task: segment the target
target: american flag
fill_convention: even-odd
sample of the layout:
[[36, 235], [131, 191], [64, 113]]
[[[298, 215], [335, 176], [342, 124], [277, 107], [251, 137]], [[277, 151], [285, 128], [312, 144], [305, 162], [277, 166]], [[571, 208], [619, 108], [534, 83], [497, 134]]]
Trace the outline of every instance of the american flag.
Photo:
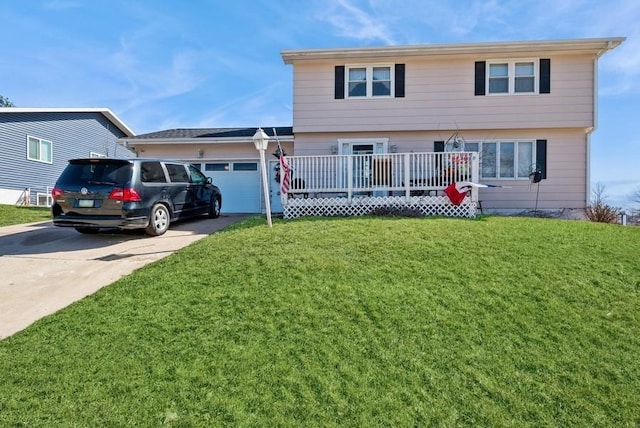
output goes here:
[[285, 153], [281, 146], [277, 134], [275, 127], [273, 131], [275, 137], [276, 137], [279, 156], [280, 169], [281, 183], [281, 194], [284, 195], [288, 194], [290, 189], [290, 174], [291, 168], [290, 168], [286, 159]]
[[286, 157], [282, 151], [279, 160], [280, 164], [281, 184], [281, 194], [285, 195], [289, 192], [290, 188], [290, 168], [286, 159]]

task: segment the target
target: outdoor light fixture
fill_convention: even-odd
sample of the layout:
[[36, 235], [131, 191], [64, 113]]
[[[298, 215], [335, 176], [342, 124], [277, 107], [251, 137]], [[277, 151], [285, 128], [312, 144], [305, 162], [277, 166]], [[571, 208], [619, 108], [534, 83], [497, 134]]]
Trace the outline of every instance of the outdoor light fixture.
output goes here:
[[254, 135], [252, 136], [253, 140], [256, 150], [262, 151], [266, 150], [268, 145], [269, 137], [262, 129], [263, 128], [258, 128]]
[[270, 202], [268, 186], [266, 167], [265, 156], [265, 151], [268, 145], [269, 139], [268, 135], [260, 128], [258, 128], [253, 137], [253, 140], [256, 150], [258, 150], [260, 154], [263, 187], [268, 226], [272, 227], [271, 213], [270, 208]]

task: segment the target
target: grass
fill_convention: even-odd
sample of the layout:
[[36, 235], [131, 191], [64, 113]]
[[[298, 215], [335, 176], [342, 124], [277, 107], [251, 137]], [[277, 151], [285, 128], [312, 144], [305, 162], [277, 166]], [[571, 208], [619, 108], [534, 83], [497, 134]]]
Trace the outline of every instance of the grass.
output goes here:
[[430, 426], [640, 426], [640, 294], [640, 229], [612, 225], [544, 219], [485, 217], [478, 220], [361, 218], [278, 221], [269, 230], [261, 219], [253, 219], [209, 237], [143, 269], [0, 342], [0, 426]]
[[4, 205], [0, 204], [0, 227], [18, 224], [46, 221], [51, 220], [51, 215], [50, 208], [46, 207], [28, 207], [9, 205]]

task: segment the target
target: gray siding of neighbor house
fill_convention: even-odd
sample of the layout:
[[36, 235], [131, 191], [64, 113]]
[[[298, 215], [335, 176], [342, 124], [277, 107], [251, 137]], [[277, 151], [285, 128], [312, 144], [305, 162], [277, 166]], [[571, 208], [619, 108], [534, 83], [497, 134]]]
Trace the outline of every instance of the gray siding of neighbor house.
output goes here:
[[[31, 188], [31, 204], [36, 204], [36, 193], [47, 193], [47, 187], [52, 187], [69, 160], [73, 158], [89, 157], [91, 152], [120, 157], [132, 157], [131, 152], [115, 143], [116, 139], [126, 135], [99, 112], [34, 112], [32, 113], [0, 113], [0, 188], [21, 190]], [[52, 164], [27, 159], [27, 135], [52, 142]]]

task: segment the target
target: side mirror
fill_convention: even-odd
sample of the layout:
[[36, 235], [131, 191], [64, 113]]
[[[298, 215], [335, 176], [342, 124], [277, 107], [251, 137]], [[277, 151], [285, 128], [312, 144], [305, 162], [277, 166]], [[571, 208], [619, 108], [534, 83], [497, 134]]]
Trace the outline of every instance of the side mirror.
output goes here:
[[212, 179], [211, 177], [207, 177], [206, 183], [208, 184], [212, 184]]

